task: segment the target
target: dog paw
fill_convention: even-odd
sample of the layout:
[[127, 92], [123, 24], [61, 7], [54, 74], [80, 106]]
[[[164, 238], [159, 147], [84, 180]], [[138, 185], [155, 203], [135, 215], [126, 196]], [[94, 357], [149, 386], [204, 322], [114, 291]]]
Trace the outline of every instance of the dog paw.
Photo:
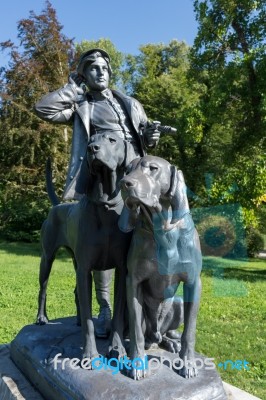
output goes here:
[[80, 362], [80, 366], [82, 369], [89, 370], [98, 369], [102, 362], [102, 358], [97, 354], [91, 357], [85, 354], [84, 354]]
[[160, 332], [158, 331], [156, 332], [149, 332], [149, 334], [145, 339], [147, 344], [149, 343], [156, 344], [160, 344], [162, 340], [162, 336]]
[[124, 346], [120, 345], [122, 346], [114, 345], [116, 346], [110, 346], [109, 348], [109, 352], [108, 357], [111, 358], [115, 358], [119, 360], [120, 359], [126, 356], [127, 354], [125, 349]]
[[177, 340], [181, 342], [181, 333], [180, 333], [175, 330], [170, 330], [166, 332], [165, 335], [168, 338]]
[[183, 366], [178, 372], [178, 374], [186, 379], [188, 379], [193, 378], [198, 376], [198, 370], [196, 366], [195, 365], [191, 365], [189, 366]]
[[180, 367], [183, 367], [178, 370], [178, 374], [183, 377], [187, 379], [193, 378], [197, 376], [198, 376], [198, 371], [195, 358], [194, 355], [194, 351], [188, 351], [190, 350], [185, 351], [181, 349], [180, 358], [181, 360]]
[[148, 375], [148, 371], [146, 370], [140, 371], [142, 370], [137, 370], [133, 368], [129, 371], [128, 372], [128, 376], [133, 379], [136, 380], [140, 380], [146, 378]]
[[147, 350], [157, 350], [159, 347], [158, 343], [155, 343], [151, 341], [148, 338], [145, 340], [145, 344], [144, 349]]
[[133, 379], [136, 380], [140, 380], [145, 378], [149, 376], [149, 372], [148, 368], [147, 357], [145, 354], [144, 357], [135, 357], [131, 360], [130, 365], [130, 369], [127, 371], [127, 375]]
[[162, 337], [162, 341], [159, 346], [166, 350], [172, 353], [179, 353], [181, 349], [181, 345], [179, 340], [178, 342], [178, 340], [169, 338], [169, 337], [164, 336]]
[[39, 325], [43, 325], [48, 324], [49, 321], [47, 316], [43, 315], [38, 315], [36, 320], [36, 324]]

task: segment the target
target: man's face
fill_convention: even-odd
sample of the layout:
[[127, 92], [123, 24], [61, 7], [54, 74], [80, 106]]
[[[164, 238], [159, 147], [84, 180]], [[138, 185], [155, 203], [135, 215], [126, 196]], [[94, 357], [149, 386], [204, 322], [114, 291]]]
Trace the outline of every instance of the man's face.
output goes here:
[[85, 66], [84, 75], [87, 83], [90, 89], [98, 91], [101, 91], [107, 88], [109, 84], [109, 75], [107, 62], [101, 57], [98, 57], [97, 60], [92, 63]]

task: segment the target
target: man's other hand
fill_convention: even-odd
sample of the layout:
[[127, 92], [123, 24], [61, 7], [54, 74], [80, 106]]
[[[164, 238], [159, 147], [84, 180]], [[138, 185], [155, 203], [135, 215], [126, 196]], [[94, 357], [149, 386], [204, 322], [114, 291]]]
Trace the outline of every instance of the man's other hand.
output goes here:
[[156, 121], [156, 122], [151, 123], [149, 122], [146, 126], [143, 131], [143, 133], [147, 147], [155, 147], [157, 144], [160, 138], [160, 131], [158, 130], [158, 126], [160, 123]]
[[86, 92], [86, 87], [84, 82], [84, 78], [82, 76], [75, 72], [74, 72], [69, 75], [69, 83], [71, 84], [75, 84], [77, 93], [80, 94], [84, 94], [85, 90]]

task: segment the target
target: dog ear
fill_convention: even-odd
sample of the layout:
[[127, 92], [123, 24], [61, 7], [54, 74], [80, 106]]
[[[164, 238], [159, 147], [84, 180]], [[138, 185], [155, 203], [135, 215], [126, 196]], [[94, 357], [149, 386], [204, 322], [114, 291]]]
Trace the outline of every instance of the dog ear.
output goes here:
[[172, 222], [181, 219], [185, 214], [189, 213], [189, 205], [187, 195], [187, 190], [183, 174], [181, 170], [177, 170], [176, 166], [171, 166], [171, 181], [169, 190], [168, 195], [172, 209]]
[[80, 171], [77, 178], [76, 187], [75, 189], [77, 193], [81, 195], [85, 194], [90, 195], [90, 193], [93, 187], [93, 183], [95, 179], [94, 175], [93, 175], [89, 166], [86, 159], [84, 158], [81, 165]]
[[129, 166], [132, 161], [138, 157], [135, 152], [134, 148], [132, 144], [126, 141], [124, 141], [125, 148], [125, 152], [124, 167], [125, 169]]

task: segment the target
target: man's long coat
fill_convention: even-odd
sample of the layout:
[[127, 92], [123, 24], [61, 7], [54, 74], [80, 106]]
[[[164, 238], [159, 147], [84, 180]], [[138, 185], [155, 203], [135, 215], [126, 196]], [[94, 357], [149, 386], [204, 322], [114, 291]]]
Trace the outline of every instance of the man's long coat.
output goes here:
[[[86, 176], [81, 172], [86, 170], [86, 153], [88, 141], [90, 137], [90, 107], [86, 95], [81, 95], [77, 93], [77, 88], [75, 84], [70, 83], [61, 88], [46, 95], [35, 105], [35, 110], [38, 116], [44, 120], [59, 123], [73, 123], [73, 132], [71, 156], [64, 193], [64, 199], [77, 199], [84, 193]], [[143, 138], [141, 134], [141, 126], [145, 125], [147, 121], [147, 117], [141, 104], [134, 98], [127, 96], [116, 90], [112, 90], [113, 95], [121, 100], [127, 112], [134, 129], [133, 134], [139, 149], [139, 155], [142, 156], [145, 154], [145, 146]]]

